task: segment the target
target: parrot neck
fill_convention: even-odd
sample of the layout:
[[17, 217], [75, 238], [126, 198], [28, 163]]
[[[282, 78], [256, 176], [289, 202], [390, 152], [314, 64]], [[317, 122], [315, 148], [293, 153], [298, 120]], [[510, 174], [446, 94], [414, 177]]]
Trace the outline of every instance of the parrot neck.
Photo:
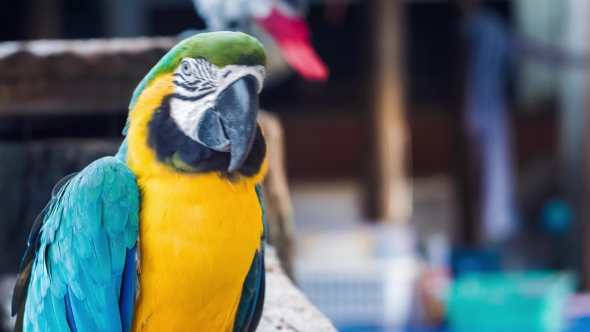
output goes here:
[[[241, 173], [229, 175], [221, 170], [208, 169], [204, 171], [195, 172], [189, 165], [173, 158], [164, 162], [158, 158], [158, 154], [150, 144], [150, 123], [154, 118], [154, 114], [161, 108], [162, 102], [169, 95], [173, 93], [173, 80], [171, 74], [166, 74], [156, 79], [138, 98], [134, 108], [130, 112], [130, 119], [127, 137], [120, 150], [119, 154], [126, 149], [126, 162], [136, 175], [141, 185], [142, 180], [158, 178], [162, 181], [163, 177], [181, 187], [188, 185], [187, 190], [190, 190], [192, 180], [201, 181], [205, 178], [216, 179], [226, 184], [233, 185], [244, 182], [254, 184], [261, 182], [267, 171], [266, 149], [264, 145], [264, 154], [259, 159], [259, 165], [250, 173], [245, 174]], [[262, 137], [262, 145], [265, 142]], [[203, 184], [199, 181], [198, 186]]]

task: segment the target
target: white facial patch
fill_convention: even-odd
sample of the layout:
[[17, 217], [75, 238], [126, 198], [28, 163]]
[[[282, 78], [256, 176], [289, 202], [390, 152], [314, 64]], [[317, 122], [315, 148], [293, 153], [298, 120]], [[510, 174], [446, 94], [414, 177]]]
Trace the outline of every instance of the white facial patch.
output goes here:
[[185, 58], [173, 74], [175, 87], [173, 96], [170, 102], [170, 114], [172, 118], [185, 135], [196, 141], [201, 143], [197, 136], [197, 128], [201, 119], [207, 110], [215, 107], [216, 101], [220, 93], [237, 80], [248, 75], [254, 76], [258, 83], [258, 94], [262, 89], [265, 76], [265, 68], [259, 65], [255, 66], [234, 65], [230, 65], [220, 68], [203, 59], [199, 59]]

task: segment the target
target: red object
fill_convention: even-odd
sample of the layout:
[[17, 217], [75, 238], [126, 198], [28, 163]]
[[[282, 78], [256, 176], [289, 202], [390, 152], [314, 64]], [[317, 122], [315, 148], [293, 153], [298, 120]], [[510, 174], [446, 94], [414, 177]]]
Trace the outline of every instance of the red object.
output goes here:
[[309, 80], [317, 80], [322, 81], [326, 80], [329, 74], [327, 67], [319, 57], [311, 45], [309, 37], [310, 33], [304, 17], [298, 16], [289, 16], [282, 13], [277, 8], [273, 8], [267, 17], [257, 19], [257, 23], [276, 41], [281, 49], [283, 54], [292, 67], [304, 77]]

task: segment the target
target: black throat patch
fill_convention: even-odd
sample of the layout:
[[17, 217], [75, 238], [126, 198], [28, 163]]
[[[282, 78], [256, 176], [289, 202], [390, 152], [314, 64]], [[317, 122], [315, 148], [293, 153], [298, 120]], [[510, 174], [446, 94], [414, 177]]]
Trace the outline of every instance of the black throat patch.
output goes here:
[[[184, 134], [170, 116], [170, 101], [171, 95], [164, 97], [160, 106], [155, 112], [148, 125], [148, 144], [155, 152], [158, 161], [179, 172], [190, 173], [200, 173], [218, 171], [229, 178], [233, 176], [227, 172], [230, 160], [230, 153], [215, 151], [193, 140]], [[266, 153], [266, 144], [259, 125], [252, 148], [244, 164], [236, 171], [242, 176], [251, 177], [259, 173]], [[179, 167], [173, 160], [180, 159], [184, 165]]]

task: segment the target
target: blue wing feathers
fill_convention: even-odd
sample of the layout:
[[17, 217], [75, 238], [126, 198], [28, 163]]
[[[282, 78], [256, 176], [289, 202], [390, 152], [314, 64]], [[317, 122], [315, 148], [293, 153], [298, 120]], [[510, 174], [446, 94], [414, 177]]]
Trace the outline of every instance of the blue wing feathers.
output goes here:
[[77, 328], [75, 322], [73, 314], [69, 292], [70, 291], [66, 291], [65, 297], [64, 297], [66, 309], [66, 317], [68, 325], [70, 328], [72, 332], [77, 332]]
[[256, 185], [255, 189], [262, 212], [262, 218], [263, 228], [262, 241], [265, 245], [268, 239], [268, 225], [266, 213], [266, 210], [263, 198], [262, 189], [261, 185]]
[[124, 281], [122, 285], [119, 300], [119, 305], [121, 312], [121, 316], [123, 331], [130, 331], [133, 319], [135, 296], [135, 281], [136, 277], [135, 266], [135, 262], [136, 246], [131, 249], [127, 250], [125, 259], [126, 261], [123, 276]]
[[[113, 157], [107, 157], [95, 161], [61, 188], [47, 208], [36, 244], [36, 256], [32, 266], [27, 298], [25, 303], [23, 331], [122, 331], [123, 326], [130, 328], [129, 308], [123, 308], [121, 300], [130, 294], [134, 299], [135, 262], [128, 257], [137, 240], [138, 226], [139, 194], [134, 174], [123, 162]], [[126, 284], [128, 277], [122, 278], [125, 267], [130, 261], [131, 286]]]
[[59, 298], [54, 296], [46, 296], [44, 300], [48, 302], [50, 301], [52, 302], [45, 306], [52, 307], [53, 311], [47, 314], [48, 331], [70, 331], [65, 324], [65, 319], [66, 315], [65, 302], [63, 298]]
[[[42, 214], [42, 225], [35, 224], [21, 270], [24, 274], [17, 285], [13, 309], [21, 307], [25, 293], [23, 331], [129, 331], [132, 323], [135, 294], [135, 256], [138, 228], [139, 193], [134, 175], [122, 161], [111, 156], [96, 161], [63, 185]], [[253, 331], [258, 323], [264, 297], [264, 246], [255, 254], [251, 268], [245, 281], [236, 319], [235, 331]], [[266, 241], [266, 218], [259, 186], [257, 192], [263, 212], [262, 222], [264, 227], [261, 243]], [[32, 266], [29, 273], [28, 266]]]

